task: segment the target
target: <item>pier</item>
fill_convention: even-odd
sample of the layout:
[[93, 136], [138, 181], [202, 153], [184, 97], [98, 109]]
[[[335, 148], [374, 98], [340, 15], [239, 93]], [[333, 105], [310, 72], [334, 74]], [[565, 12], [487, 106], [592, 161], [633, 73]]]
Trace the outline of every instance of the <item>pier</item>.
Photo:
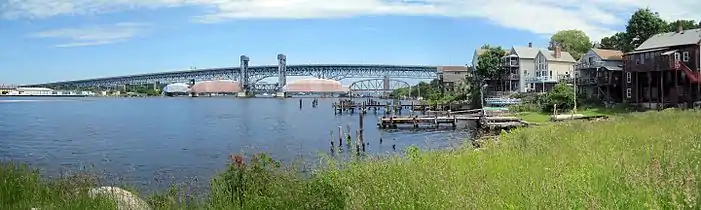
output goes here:
[[449, 110], [451, 107], [451, 105], [441, 104], [419, 104], [412, 102], [409, 104], [402, 104], [401, 101], [397, 101], [391, 102], [387, 101], [383, 103], [372, 99], [368, 99], [364, 101], [360, 102], [355, 101], [348, 99], [342, 99], [332, 104], [332, 108], [334, 109], [334, 114], [339, 114], [348, 113], [353, 114], [357, 111], [362, 111], [365, 113], [369, 111], [376, 113], [379, 111], [384, 111], [385, 114], [400, 114], [404, 110], [417, 111], [425, 113], [425, 112], [439, 110]]
[[489, 108], [485, 109], [476, 109], [460, 111], [427, 111], [434, 115], [425, 115], [399, 116], [389, 115], [379, 118], [377, 124], [380, 129], [395, 129], [402, 125], [407, 125], [416, 128], [426, 127], [435, 128], [444, 125], [449, 125], [454, 128], [456, 128], [458, 123], [463, 122], [474, 122], [479, 130], [488, 131], [495, 131], [505, 129], [509, 129], [527, 126], [531, 124], [523, 121], [520, 118], [512, 116], [506, 111], [502, 109], [494, 109]]

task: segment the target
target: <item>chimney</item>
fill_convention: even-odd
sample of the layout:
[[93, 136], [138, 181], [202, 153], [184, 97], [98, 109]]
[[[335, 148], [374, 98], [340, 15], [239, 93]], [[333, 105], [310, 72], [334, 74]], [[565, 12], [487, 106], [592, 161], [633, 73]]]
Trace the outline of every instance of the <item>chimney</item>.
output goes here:
[[554, 57], [556, 58], [560, 58], [561, 56], [561, 48], [559, 44], [555, 44], [554, 51]]
[[528, 45], [529, 48], [532, 48], [532, 42], [529, 42]]
[[683, 31], [683, 27], [681, 23], [681, 21], [677, 21], [677, 25], [676, 23], [677, 27], [676, 32], [678, 33], [682, 33]]

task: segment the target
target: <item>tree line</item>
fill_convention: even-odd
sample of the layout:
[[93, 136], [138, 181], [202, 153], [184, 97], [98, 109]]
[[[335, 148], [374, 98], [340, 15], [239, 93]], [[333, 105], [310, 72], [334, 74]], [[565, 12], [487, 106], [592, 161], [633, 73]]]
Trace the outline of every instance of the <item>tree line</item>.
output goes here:
[[675, 32], [678, 26], [681, 26], [684, 30], [701, 28], [701, 22], [693, 20], [684, 20], [666, 21], [660, 17], [659, 13], [653, 11], [648, 8], [638, 9], [630, 18], [627, 23], [625, 31], [617, 33], [611, 36], [602, 38], [598, 47], [601, 49], [606, 49], [619, 50], [624, 52], [628, 52], [632, 51], [653, 35], [668, 32]]

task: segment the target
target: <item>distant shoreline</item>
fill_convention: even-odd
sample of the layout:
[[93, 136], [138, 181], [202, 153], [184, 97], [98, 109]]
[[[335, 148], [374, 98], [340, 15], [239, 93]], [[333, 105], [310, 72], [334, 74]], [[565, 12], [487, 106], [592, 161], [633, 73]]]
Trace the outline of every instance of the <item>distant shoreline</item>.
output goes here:
[[91, 97], [88, 95], [0, 95], [0, 97]]

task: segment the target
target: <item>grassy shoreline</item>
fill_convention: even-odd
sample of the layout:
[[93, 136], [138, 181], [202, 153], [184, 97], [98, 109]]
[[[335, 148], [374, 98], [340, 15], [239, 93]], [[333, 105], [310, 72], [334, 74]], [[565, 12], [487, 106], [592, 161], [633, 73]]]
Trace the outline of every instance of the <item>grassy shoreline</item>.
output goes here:
[[[212, 190], [206, 199], [191, 199], [175, 190], [151, 196], [146, 200], [156, 209], [248, 209], [258, 207], [292, 209], [382, 209], [403, 208], [426, 209], [491, 209], [539, 207], [549, 209], [596, 208], [654, 209], [659, 208], [698, 208], [701, 203], [701, 167], [701, 137], [698, 133], [701, 128], [701, 112], [685, 111], [661, 111], [616, 116], [614, 120], [598, 122], [577, 121], [552, 124], [517, 130], [501, 136], [497, 142], [487, 142], [484, 148], [476, 151], [468, 147], [451, 151], [419, 151], [415, 148], [407, 150], [404, 158], [398, 157], [349, 163], [341, 167], [332, 161], [327, 162], [310, 177], [304, 177], [298, 173], [284, 168], [266, 156], [258, 156], [236, 164], [237, 157], [226, 171], [211, 181]], [[40, 181], [21, 171], [14, 171], [4, 165], [0, 169], [0, 196], [14, 196], [10, 200], [0, 199], [0, 209], [23, 208], [36, 201], [59, 209], [77, 202], [84, 206], [98, 209], [111, 208], [109, 202], [77, 196], [74, 201], [59, 193], [46, 193], [38, 198], [31, 193], [12, 194], [18, 189], [53, 191], [51, 181]], [[11, 182], [6, 180], [24, 180]]]

